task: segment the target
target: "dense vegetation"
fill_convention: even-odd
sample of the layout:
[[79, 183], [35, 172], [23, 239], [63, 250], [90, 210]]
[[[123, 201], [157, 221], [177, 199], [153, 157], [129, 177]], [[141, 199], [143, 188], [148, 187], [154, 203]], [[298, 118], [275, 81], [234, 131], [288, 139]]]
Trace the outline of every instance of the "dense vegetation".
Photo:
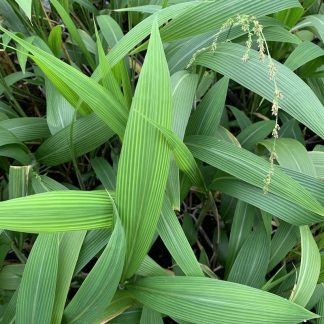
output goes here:
[[204, 1], [166, 0], [162, 1], [18, 0], [0, 0], [0, 11], [0, 190], [0, 322], [24, 324], [69, 323], [287, 323], [324, 323], [324, 194], [324, 5], [319, 0], [216, 0]]

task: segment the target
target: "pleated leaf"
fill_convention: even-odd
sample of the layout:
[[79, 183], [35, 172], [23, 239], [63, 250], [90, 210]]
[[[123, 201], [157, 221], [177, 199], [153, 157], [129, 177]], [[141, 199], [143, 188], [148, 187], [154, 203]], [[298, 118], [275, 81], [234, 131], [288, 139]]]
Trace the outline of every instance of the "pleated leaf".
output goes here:
[[41, 163], [46, 165], [53, 166], [67, 162], [72, 160], [72, 156], [71, 152], [73, 152], [75, 157], [78, 157], [95, 149], [109, 140], [115, 133], [94, 113], [77, 120], [73, 125], [73, 131], [71, 137], [71, 126], [68, 126], [63, 129], [43, 142], [37, 150], [36, 153], [37, 160]]
[[264, 139], [265, 138], [269, 135], [270, 135], [275, 125], [275, 122], [270, 120], [265, 120], [267, 121], [262, 121], [256, 122], [244, 129], [237, 137], [237, 138], [240, 143], [242, 147], [248, 150], [252, 150], [259, 141]]
[[191, 135], [203, 135], [214, 136], [217, 131], [217, 128], [219, 125], [223, 111], [226, 97], [227, 93], [228, 85], [229, 80], [226, 78], [222, 78], [209, 90], [195, 110], [190, 118], [186, 132], [186, 134]]
[[142, 115], [167, 128], [171, 127], [172, 102], [170, 77], [156, 21], [153, 26], [150, 42], [133, 100], [127, 125], [118, 169], [116, 189], [116, 202], [125, 231], [127, 244], [125, 265], [123, 278], [127, 278], [134, 274], [149, 249], [156, 227], [160, 213], [169, 170], [170, 150], [159, 131], [150, 125]]
[[95, 172], [97, 177], [101, 182], [105, 188], [105, 189], [110, 190], [115, 190], [116, 184], [116, 173], [112, 166], [104, 159], [104, 158], [100, 157], [91, 160], [91, 165], [93, 168]]
[[106, 307], [109, 305], [117, 289], [122, 272], [125, 254], [125, 237], [122, 225], [119, 219], [116, 218], [115, 228], [105, 249], [73, 298], [66, 308], [63, 315], [63, 323], [97, 323], [102, 317], [105, 312]]
[[316, 286], [320, 272], [321, 264], [321, 259], [319, 251], [316, 243], [310, 230], [308, 226], [300, 226], [301, 244], [301, 264], [297, 282], [290, 297], [291, 301], [302, 306], [306, 306], [312, 296]]
[[[192, 136], [187, 138], [186, 142], [194, 156], [199, 159], [252, 185], [263, 189], [263, 181], [269, 169], [269, 162], [253, 154], [246, 150], [237, 147], [229, 143], [217, 140], [211, 137], [203, 136]], [[269, 192], [282, 197], [298, 205], [323, 217], [324, 215], [324, 208], [311, 194], [286, 174], [278, 168], [276, 168], [269, 187]]]
[[149, 276], [165, 276], [173, 275], [173, 272], [169, 270], [163, 268], [150, 257], [147, 254], [137, 271], [136, 274], [144, 277]]
[[87, 231], [86, 237], [84, 239], [77, 261], [74, 271], [74, 275], [78, 274], [90, 261], [100, 253], [108, 243], [111, 235], [112, 229], [110, 228], [108, 229], [104, 228], [102, 229], [98, 229]]
[[247, 183], [227, 174], [219, 174], [214, 180], [210, 187], [211, 189], [220, 191], [230, 196], [241, 200], [261, 209], [293, 225], [300, 225], [311, 224], [315, 222], [322, 222], [322, 216], [310, 211], [307, 209], [300, 206], [296, 200], [296, 202], [292, 202], [285, 197], [268, 192], [266, 196], [260, 188]]
[[[301, 143], [294, 139], [281, 138], [276, 141], [276, 153], [278, 157], [278, 161], [280, 165], [288, 169], [294, 170], [310, 176], [316, 177], [317, 176], [315, 168], [309, 155], [308, 154], [306, 149]], [[263, 145], [270, 151], [273, 145], [273, 140], [266, 140], [259, 143]]]
[[[274, 95], [274, 88], [273, 81], [269, 80], [268, 73], [268, 65], [260, 63], [257, 52], [251, 49], [250, 58], [246, 63], [242, 62], [242, 58], [246, 47], [236, 44], [230, 43], [224, 43], [218, 45], [216, 54], [206, 52], [198, 56], [196, 63], [207, 67], [225, 75], [268, 100], [272, 102]], [[277, 70], [276, 75], [276, 79], [279, 89], [283, 93], [283, 97], [280, 101], [280, 107], [285, 111], [319, 135], [324, 138], [324, 125], [320, 122], [324, 117], [324, 111], [323, 106], [319, 100], [307, 84], [289, 69], [280, 63], [275, 63]]]
[[64, 231], [90, 229], [105, 227], [111, 227], [112, 223], [112, 213], [113, 213], [111, 201], [108, 199], [106, 191], [74, 191], [70, 190], [59, 192], [49, 192], [0, 202], [0, 228], [24, 232], [34, 233]]
[[293, 7], [299, 7], [300, 5], [297, 1], [293, 0], [281, 1], [277, 0], [269, 2], [270, 1], [265, 2], [261, 0], [247, 0], [243, 2], [238, 0], [228, 0], [226, 1], [204, 2], [193, 8], [188, 9], [187, 11], [175, 18], [166, 26], [161, 31], [161, 36], [164, 42], [204, 33], [218, 28], [228, 19], [243, 13], [260, 17], [285, 9]]
[[324, 55], [324, 51], [322, 48], [312, 42], [306, 41], [298, 45], [292, 52], [288, 57], [284, 64], [286, 66], [292, 70], [293, 71], [294, 71], [305, 64], [315, 59]]
[[271, 241], [271, 253], [270, 260], [268, 268], [268, 271], [270, 271], [288, 254], [298, 241], [299, 237], [299, 232], [298, 227], [295, 226], [282, 221], [279, 226], [274, 235]]
[[[191, 74], [185, 71], [180, 71], [171, 76], [173, 104], [173, 124], [172, 129], [182, 140], [184, 135], [187, 124], [192, 108], [194, 98], [198, 81], [198, 76], [194, 74]], [[167, 185], [167, 191], [172, 205], [174, 209], [180, 210], [180, 192], [179, 169], [173, 156], [171, 156], [170, 166], [170, 170]]]
[[154, 310], [144, 306], [143, 309], [141, 317], [140, 324], [149, 324], [154, 323], [159, 324], [163, 324], [164, 322], [160, 313]]
[[285, 299], [269, 293], [246, 286], [234, 283], [208, 278], [178, 277], [153, 277], [143, 279], [133, 285], [129, 285], [129, 291], [144, 305], [164, 314], [193, 323], [209, 324], [219, 323], [230, 324], [238, 322], [246, 324], [256, 323], [256, 324], [269, 322], [274, 323], [295, 323], [312, 318], [318, 318], [316, 315], [297, 305]]
[[226, 277], [229, 272], [237, 255], [244, 243], [248, 236], [251, 234], [252, 226], [254, 222], [255, 215], [255, 211], [256, 211], [254, 207], [242, 201], [238, 200], [236, 206], [231, 228], [228, 247], [228, 254], [226, 262], [226, 273], [225, 271]]
[[316, 151], [311, 151], [313, 152], [308, 152], [308, 154], [315, 168], [317, 177], [323, 179], [324, 177], [324, 152]]
[[46, 77], [45, 81], [46, 95], [46, 114], [47, 118], [46, 119], [48, 127], [53, 135], [62, 129], [70, 125], [73, 120], [74, 114], [75, 111], [71, 105], [62, 95]]
[[61, 5], [59, 1], [55, 0], [50, 0], [51, 3], [55, 8], [59, 14], [60, 17], [63, 21], [67, 28], [69, 32], [69, 34], [73, 40], [81, 50], [83, 53], [88, 63], [91, 67], [93, 70], [95, 67], [95, 63], [93, 58], [86, 47], [86, 46], [73, 21], [62, 5]]
[[[61, 323], [63, 313], [73, 274], [73, 273], [86, 232], [87, 231], [76, 231], [74, 232], [70, 232], [62, 233], [59, 237], [58, 266], [57, 271], [58, 273], [56, 283], [56, 288], [51, 323], [57, 324]], [[45, 181], [51, 179], [49, 178], [44, 181], [39, 177], [36, 177], [42, 185], [34, 187], [36, 193], [39, 193], [51, 191], [53, 187], [57, 190], [66, 190], [68, 189], [58, 183], [52, 182], [54, 186], [47, 185]]]
[[127, 116], [123, 109], [113, 95], [106, 90], [93, 79], [88, 77], [80, 71], [58, 59], [54, 56], [27, 42], [0, 26], [0, 30], [7, 34], [19, 44], [32, 53], [32, 57], [50, 80], [66, 98], [71, 104], [77, 106], [80, 102], [79, 98], [85, 103], [109, 126], [118, 134], [122, 137], [124, 133]]
[[270, 238], [261, 222], [247, 238], [237, 255], [227, 279], [229, 281], [240, 283], [257, 288], [261, 288], [265, 281], [270, 255]]
[[47, 323], [51, 323], [52, 311], [54, 304], [56, 283], [58, 264], [59, 238], [58, 234], [41, 234], [37, 239], [33, 246], [27, 262], [19, 289], [16, 310], [16, 323], [21, 324]]
[[0, 126], [8, 130], [21, 141], [26, 142], [24, 141], [28, 141], [50, 137], [50, 133], [45, 118], [33, 117], [22, 117], [20, 118], [15, 118], [4, 120], [0, 122]]
[[165, 245], [173, 258], [182, 271], [188, 276], [203, 276], [203, 273], [185, 234], [173, 210], [167, 197], [166, 197], [164, 201], [160, 218], [158, 224], [158, 232]]

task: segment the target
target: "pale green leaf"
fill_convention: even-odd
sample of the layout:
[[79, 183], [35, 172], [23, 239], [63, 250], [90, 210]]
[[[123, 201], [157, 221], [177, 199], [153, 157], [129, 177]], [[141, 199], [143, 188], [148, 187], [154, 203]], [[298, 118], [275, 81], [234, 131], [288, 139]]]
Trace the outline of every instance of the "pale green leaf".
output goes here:
[[169, 128], [171, 127], [172, 102], [170, 77], [156, 22], [155, 21], [152, 31], [150, 42], [133, 100], [127, 125], [117, 174], [116, 195], [116, 202], [125, 231], [127, 244], [126, 261], [123, 278], [130, 277], [135, 272], [147, 253], [155, 232], [162, 205], [169, 169], [170, 151], [160, 132], [150, 125], [143, 115], [160, 125]]
[[317, 316], [298, 305], [275, 295], [243, 285], [209, 278], [177, 277], [154, 277], [150, 278], [145, 278], [136, 283], [129, 286], [130, 292], [144, 305], [164, 314], [183, 320], [190, 322], [205, 324], [209, 323], [214, 324], [215, 322], [232, 324], [237, 322], [249, 324], [254, 323], [258, 324], [268, 322], [270, 318], [272, 323], [295, 323], [312, 318], [317, 318]]

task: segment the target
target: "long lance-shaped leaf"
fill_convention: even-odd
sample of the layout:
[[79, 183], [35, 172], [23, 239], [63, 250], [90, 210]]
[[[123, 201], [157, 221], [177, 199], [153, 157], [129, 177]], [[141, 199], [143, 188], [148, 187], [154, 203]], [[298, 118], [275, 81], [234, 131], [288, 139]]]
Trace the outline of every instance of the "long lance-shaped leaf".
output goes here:
[[210, 323], [210, 324], [219, 323], [230, 324], [239, 322], [245, 324], [258, 323], [297, 323], [312, 318], [317, 318], [318, 316], [295, 304], [283, 298], [257, 289], [234, 283], [208, 278], [178, 277], [154, 277], [143, 279], [133, 285], [129, 285], [129, 291], [144, 305], [164, 314], [183, 320], [190, 322], [205, 324]]
[[140, 324], [149, 324], [154, 323], [159, 324], [163, 324], [164, 322], [160, 313], [156, 311], [144, 306], [143, 309], [141, 317]]
[[194, 112], [190, 118], [186, 132], [186, 134], [191, 135], [203, 135], [214, 136], [217, 131], [217, 126], [219, 126], [224, 107], [228, 86], [229, 79], [225, 78], [222, 78], [209, 90]]
[[116, 221], [114, 230], [106, 247], [101, 255], [76, 294], [66, 308], [63, 315], [63, 323], [97, 323], [102, 317], [105, 312], [107, 305], [109, 305], [117, 289], [122, 272], [125, 254], [125, 237], [122, 225], [116, 214]]
[[0, 30], [7, 34], [19, 44], [32, 53], [32, 57], [51, 81], [66, 98], [67, 100], [71, 101], [71, 94], [66, 93], [73, 91], [74, 101], [70, 103], [76, 105], [76, 95], [83, 101], [110, 127], [120, 136], [122, 137], [124, 132], [127, 118], [127, 115], [122, 107], [114, 97], [114, 95], [106, 90], [93, 79], [88, 77], [84, 74], [73, 67], [56, 58], [56, 57], [50, 54], [22, 39], [0, 26]]
[[[299, 2], [295, 0], [288, 0], [284, 2], [278, 0], [270, 2], [258, 1], [253, 0], [243, 2], [238, 0], [225, 1], [227, 2], [213, 1], [209, 2], [191, 1], [177, 4], [163, 9], [150, 16], [137, 25], [120, 40], [108, 54], [107, 57], [112, 67], [118, 63], [132, 49], [149, 35], [153, 21], [157, 19], [160, 26], [171, 19], [178, 18], [171, 27], [165, 25], [163, 33], [163, 40], [174, 40], [184, 38], [188, 36], [200, 34], [209, 31], [214, 30], [222, 25], [227, 19], [243, 13], [248, 14], [253, 14], [259, 17], [287, 8], [300, 6]], [[97, 68], [92, 77], [96, 80], [100, 80], [100, 73]]]
[[[163, 24], [169, 20], [177, 16], [186, 11], [189, 7], [194, 7], [200, 3], [197, 1], [190, 2], [186, 2], [177, 4], [163, 9], [157, 13], [150, 16], [145, 19], [129, 31], [111, 50], [108, 54], [107, 57], [112, 68], [115, 65], [128, 54], [128, 52], [132, 49], [149, 35], [151, 31], [152, 25], [155, 19], [157, 19], [159, 26]], [[100, 72], [98, 68], [97, 68], [92, 76], [96, 80], [100, 80]]]
[[148, 121], [151, 127], [155, 127], [163, 136], [168, 145], [172, 151], [176, 164], [181, 171], [183, 171], [191, 182], [199, 186], [207, 193], [207, 189], [201, 172], [192, 154], [188, 148], [177, 134], [171, 130], [154, 122], [152, 119], [142, 114], [141, 114], [144, 119]]
[[12, 199], [4, 202], [0, 202], [0, 228], [24, 232], [34, 233], [64, 231], [101, 228], [102, 227], [111, 227], [113, 210], [111, 202], [107, 197], [107, 192], [103, 191], [94, 191], [90, 192], [82, 191], [74, 191], [53, 192], [42, 193], [21, 198]]
[[[245, 49], [242, 45], [228, 43], [218, 44], [217, 50], [215, 54], [207, 52], [198, 57], [196, 63], [207, 67], [225, 75], [268, 100], [272, 102], [274, 95], [274, 86], [273, 81], [269, 79], [268, 72], [268, 64], [264, 64], [260, 63], [257, 51], [251, 50], [249, 61], [245, 63], [241, 61], [244, 54]], [[283, 94], [283, 98], [280, 101], [280, 107], [288, 113], [311, 129], [320, 136], [324, 138], [324, 125], [320, 121], [324, 119], [324, 111], [323, 106], [319, 100], [307, 84], [289, 69], [280, 63], [275, 62], [276, 70], [276, 81], [280, 90]]]
[[[186, 142], [194, 156], [199, 159], [252, 185], [261, 188], [264, 186], [264, 179], [270, 167], [269, 162], [244, 149], [223, 141], [216, 140], [212, 137], [202, 136], [192, 136], [187, 138]], [[269, 187], [269, 192], [281, 197], [321, 216], [324, 216], [324, 208], [311, 194], [279, 168], [276, 168]]]
[[235, 211], [232, 222], [230, 235], [228, 249], [228, 256], [226, 262], [226, 267], [225, 278], [228, 274], [229, 273], [235, 259], [242, 246], [251, 232], [255, 216], [256, 209], [254, 207], [239, 200], [236, 205]]
[[[53, 166], [67, 162], [72, 160], [72, 148], [76, 158], [95, 149], [109, 140], [114, 134], [114, 133], [94, 112], [77, 120], [73, 125], [73, 134], [71, 134], [71, 126], [66, 127], [44, 141], [36, 151], [36, 157], [38, 162], [46, 165]], [[73, 143], [71, 143], [71, 138], [72, 136]]]
[[[171, 76], [173, 104], [173, 124], [172, 129], [182, 140], [184, 135], [187, 124], [191, 111], [198, 81], [198, 75], [189, 73], [185, 71], [180, 71]], [[167, 185], [167, 191], [173, 208], [180, 211], [180, 191], [179, 170], [176, 164], [176, 162], [173, 156], [171, 156], [170, 166], [170, 170]]]
[[293, 71], [294, 71], [308, 62], [324, 55], [324, 50], [319, 46], [313, 43], [308, 41], [304, 41], [294, 49], [285, 62], [284, 65], [291, 69]]
[[[66, 302], [66, 299], [70, 288], [70, 284], [83, 241], [87, 231], [78, 231], [61, 233], [59, 237], [58, 266], [57, 270], [58, 274], [56, 280], [56, 288], [51, 323], [56, 324], [61, 323], [63, 313]], [[33, 188], [36, 193], [48, 192], [54, 190], [67, 190], [67, 188], [48, 177], [34, 176], [34, 183]]]
[[0, 122], [0, 126], [8, 130], [21, 141], [28, 141], [43, 138], [47, 138], [50, 134], [45, 118], [31, 117], [22, 117], [20, 118], [12, 118], [4, 120]]
[[227, 174], [222, 173], [216, 176], [209, 189], [218, 190], [228, 195], [239, 199], [263, 210], [293, 225], [301, 225], [310, 224], [323, 221], [321, 216], [306, 209], [301, 207], [298, 203], [294, 203], [286, 199], [285, 197], [273, 194], [269, 192], [265, 195], [261, 189]]
[[61, 5], [59, 1], [55, 0], [51, 0], [51, 3], [55, 8], [68, 29], [70, 35], [74, 42], [76, 43], [83, 53], [85, 57], [92, 69], [96, 68], [95, 67], [95, 63], [93, 58], [87, 49], [82, 38], [79, 33], [76, 26], [75, 25], [69, 15], [65, 10], [63, 6]]
[[170, 150], [159, 131], [152, 127], [147, 122], [143, 115], [148, 117], [158, 124], [167, 128], [171, 128], [172, 99], [170, 78], [168, 69], [156, 21], [152, 29], [152, 33], [147, 53], [134, 96], [127, 126], [118, 169], [116, 189], [116, 202], [125, 230], [127, 245], [125, 266], [123, 275], [124, 279], [134, 274], [147, 253], [153, 237], [161, 210], [169, 168]]
[[306, 306], [312, 296], [316, 286], [320, 272], [321, 264], [321, 257], [316, 243], [310, 230], [308, 226], [300, 226], [301, 242], [301, 264], [297, 283], [293, 290], [291, 295], [290, 300], [302, 306]]
[[251, 232], [239, 251], [227, 279], [229, 281], [235, 282], [251, 286], [257, 288], [261, 288], [264, 283], [270, 256], [270, 238], [267, 234], [264, 225], [260, 222], [253, 232]]
[[228, 0], [226, 1], [215, 1], [205, 2], [197, 7], [189, 9], [183, 14], [177, 17], [161, 30], [161, 36], [164, 41], [169, 41], [195, 35], [214, 30], [222, 25], [227, 19], [232, 18], [239, 14], [248, 14], [258, 17], [270, 14], [291, 7], [299, 7], [300, 5], [298, 1], [292, 0], [287, 1], [273, 0], [275, 1], [249, 0], [244, 1], [236, 0]]
[[165, 245], [172, 256], [183, 272], [188, 276], [203, 276], [203, 273], [199, 264], [184, 233], [182, 228], [173, 210], [167, 197], [165, 198], [162, 209], [160, 218], [158, 224], [158, 232]]
[[287, 254], [291, 251], [297, 242], [299, 238], [299, 231], [298, 227], [289, 224], [285, 222], [281, 222], [273, 237], [271, 241], [271, 253], [270, 260], [268, 268], [268, 271], [271, 271], [280, 261], [284, 259]]
[[[316, 171], [311, 159], [307, 152], [306, 148], [298, 141], [294, 139], [288, 138], [279, 138], [276, 143], [276, 148], [277, 160], [282, 167], [300, 172], [301, 173], [314, 177], [316, 177]], [[260, 142], [261, 145], [263, 145], [270, 151], [273, 144], [273, 140], [268, 139]]]
[[41, 234], [37, 239], [35, 243], [28, 259], [19, 289], [16, 311], [16, 321], [18, 324], [23, 323], [29, 324], [40, 323], [50, 323], [55, 295], [56, 281], [58, 262], [58, 250], [59, 245], [58, 234]]

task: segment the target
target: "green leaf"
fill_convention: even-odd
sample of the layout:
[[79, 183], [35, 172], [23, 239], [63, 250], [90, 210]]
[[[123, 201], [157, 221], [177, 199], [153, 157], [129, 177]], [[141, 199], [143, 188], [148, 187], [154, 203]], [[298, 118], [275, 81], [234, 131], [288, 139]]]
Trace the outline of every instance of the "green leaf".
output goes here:
[[322, 297], [316, 306], [316, 309], [317, 313], [322, 317], [318, 319], [317, 319], [316, 323], [319, 324], [323, 324], [324, 322], [324, 297]]
[[33, 0], [15, 0], [26, 15], [29, 19], [30, 21], [31, 19], [32, 2], [32, 1]]
[[143, 309], [141, 317], [140, 324], [150, 324], [154, 323], [159, 324], [163, 324], [164, 322], [160, 313], [156, 311], [144, 306]]
[[90, 192], [69, 190], [69, 191], [48, 192], [16, 199], [0, 202], [0, 228], [24, 232], [35, 233], [92, 229], [104, 227], [111, 227], [112, 223], [112, 206], [111, 201], [107, 199], [107, 192], [103, 191], [94, 191]]
[[[123, 323], [122, 319], [121, 322], [118, 320], [115, 322], [114, 318], [118, 318], [119, 314], [122, 318], [124, 315], [127, 319], [128, 308], [129, 312], [133, 313], [134, 309], [132, 307], [136, 302], [129, 292], [125, 290], [117, 290], [111, 302], [107, 308], [106, 308], [104, 316], [102, 317], [102, 321], [109, 321], [109, 323]], [[130, 322], [138, 323], [140, 319], [140, 315], [139, 308], [137, 311], [137, 308], [135, 312], [136, 314], [137, 321], [132, 321]]]
[[73, 122], [74, 116], [75, 111], [69, 102], [62, 95], [55, 87], [51, 82], [51, 81], [46, 78], [45, 80], [46, 98], [46, 119], [47, 123], [52, 135], [56, 134], [58, 132], [68, 126]]
[[305, 64], [315, 59], [324, 55], [324, 51], [322, 48], [315, 44], [311, 42], [305, 41], [298, 45], [288, 57], [285, 62], [284, 65], [291, 69], [293, 71], [294, 71]]
[[294, 31], [299, 30], [304, 28], [314, 30], [315, 32], [322, 41], [323, 43], [324, 39], [324, 33], [323, 29], [324, 23], [324, 15], [322, 14], [316, 14], [314, 15], [309, 15], [307, 16], [300, 22], [291, 29], [291, 31]]
[[43, 142], [37, 150], [36, 153], [37, 160], [41, 163], [46, 165], [53, 166], [67, 162], [72, 160], [72, 156], [71, 152], [72, 150], [76, 158], [95, 149], [109, 140], [115, 133], [94, 113], [77, 120], [73, 125], [72, 140], [71, 137], [71, 126], [68, 126], [63, 129]]
[[137, 275], [145, 277], [148, 276], [166, 276], [173, 275], [173, 272], [169, 270], [163, 268], [150, 257], [146, 255], [143, 261], [138, 269], [136, 273]]
[[26, 264], [18, 294], [16, 313], [16, 322], [19, 323], [29, 324], [40, 323], [50, 323], [55, 297], [55, 292], [58, 264], [59, 238], [58, 234], [42, 234], [37, 239], [33, 246], [31, 253]]
[[53, 28], [50, 32], [48, 38], [48, 45], [56, 57], [60, 57], [60, 55], [62, 47], [62, 26], [58, 25], [54, 27]]
[[263, 16], [285, 9], [293, 7], [299, 7], [300, 5], [298, 1], [290, 0], [284, 2], [277, 0], [265, 3], [263, 0], [249, 0], [242, 2], [235, 0], [228, 0], [226, 1], [220, 1], [199, 3], [194, 7], [189, 9], [181, 15], [175, 18], [161, 30], [161, 38], [166, 42], [204, 33], [216, 29], [222, 25], [228, 18], [232, 18], [239, 14], [243, 13], [259, 17]]
[[230, 109], [234, 116], [241, 130], [242, 131], [249, 126], [253, 124], [243, 111], [240, 110], [235, 107], [231, 106], [228, 106], [229, 110]]
[[74, 275], [78, 274], [90, 261], [100, 253], [108, 243], [111, 235], [112, 230], [110, 229], [99, 229], [87, 231], [87, 233], [82, 245], [77, 261], [74, 271]]
[[106, 90], [93, 79], [88, 77], [78, 70], [60, 60], [52, 55], [25, 41], [0, 26], [0, 30], [9, 35], [18, 43], [34, 55], [32, 57], [50, 80], [73, 106], [79, 107], [82, 101], [86, 104], [108, 125], [121, 137], [123, 138], [127, 117], [123, 109], [113, 95]]
[[30, 165], [28, 166], [10, 166], [9, 173], [9, 199], [10, 199], [27, 196], [30, 190], [31, 181], [30, 173], [31, 175], [31, 167]]
[[7, 265], [2, 268], [0, 272], [0, 289], [9, 290], [17, 290], [19, 287], [24, 270], [25, 265], [23, 264], [10, 264], [12, 265]]
[[146, 306], [164, 314], [186, 321], [205, 324], [218, 322], [231, 324], [237, 322], [249, 324], [254, 323], [264, 323], [270, 320], [274, 323], [295, 323], [312, 318], [316, 318], [316, 315], [293, 303], [287, 300], [272, 294], [253, 288], [234, 283], [208, 278], [178, 277], [153, 277], [151, 278], [145, 278], [129, 286], [129, 290], [136, 298], [140, 302]]
[[[259, 188], [263, 188], [265, 175], [267, 174], [270, 166], [268, 162], [246, 150], [237, 147], [229, 143], [217, 140], [211, 137], [203, 136], [192, 136], [187, 138], [186, 142], [194, 156], [199, 159], [252, 185]], [[278, 168], [276, 168], [269, 187], [269, 192], [284, 198], [293, 203], [320, 215], [319, 220], [324, 216], [324, 210], [320, 203], [306, 190], [286, 174]], [[296, 214], [296, 220], [298, 219]]]
[[[148, 17], [138, 24], [127, 33], [111, 50], [108, 54], [107, 58], [113, 68], [114, 64], [115, 65], [128, 54], [128, 52], [132, 49], [149, 35], [151, 31], [153, 22], [157, 19], [158, 21], [158, 25], [160, 26], [165, 23], [169, 20], [181, 14], [191, 7], [195, 7], [198, 3], [194, 1], [192, 2], [186, 2], [177, 4], [163, 9], [152, 15]], [[97, 69], [92, 76], [95, 80], [99, 80], [99, 69]]]
[[262, 121], [256, 122], [249, 126], [244, 129], [237, 137], [237, 138], [240, 143], [242, 147], [248, 150], [253, 150], [253, 149], [257, 143], [267, 137], [272, 131], [275, 125], [275, 122], [270, 120], [264, 120], [266, 121]]
[[72, 39], [81, 50], [83, 53], [88, 63], [92, 69], [95, 69], [95, 63], [93, 58], [86, 47], [75, 25], [73, 21], [65, 10], [63, 6], [56, 0], [50, 0], [51, 4], [53, 5], [63, 21], [67, 28]]
[[[316, 171], [311, 159], [306, 150], [304, 146], [299, 142], [297, 140], [285, 138], [281, 138], [276, 141], [276, 153], [278, 157], [277, 159], [280, 165], [285, 168], [297, 171], [310, 176], [316, 177]], [[263, 145], [270, 151], [271, 151], [273, 144], [273, 140], [265, 140], [259, 143]]]
[[317, 177], [323, 179], [324, 177], [324, 152], [314, 151], [310, 152], [308, 152], [308, 155], [313, 165], [314, 165]]
[[110, 303], [118, 286], [121, 277], [125, 254], [125, 246], [126, 248], [124, 231], [120, 221], [117, 217], [114, 230], [108, 243], [105, 249], [73, 298], [64, 311], [63, 318], [64, 323], [91, 323], [96, 322], [100, 319], [106, 308]]
[[58, 274], [56, 284], [56, 288], [55, 297], [52, 315], [51, 323], [61, 323], [62, 317], [72, 278], [75, 266], [78, 259], [79, 254], [82, 243], [86, 234], [86, 231], [78, 231], [72, 232], [63, 233], [60, 241], [58, 257]]
[[[225, 75], [268, 100], [272, 102], [274, 95], [274, 88], [273, 81], [269, 80], [268, 73], [268, 65], [259, 62], [257, 51], [251, 50], [249, 61], [245, 63], [241, 61], [246, 47], [236, 44], [224, 43], [218, 45], [217, 50], [215, 54], [206, 52], [197, 57], [196, 63], [207, 67]], [[296, 75], [289, 69], [276, 61], [275, 65], [277, 69], [276, 76], [276, 81], [280, 90], [283, 94], [283, 98], [280, 101], [280, 107], [285, 111], [308, 127], [320, 136], [324, 137], [324, 125], [318, 121], [324, 118], [324, 111], [323, 106], [316, 96], [306, 84]]]
[[274, 235], [271, 241], [271, 253], [270, 260], [268, 268], [268, 271], [271, 271], [291, 250], [297, 242], [299, 238], [299, 234], [298, 227], [295, 226], [282, 221], [279, 226]]
[[104, 158], [100, 157], [91, 160], [91, 165], [95, 171], [96, 175], [103, 185], [107, 190], [115, 190], [116, 186], [116, 173], [112, 166], [104, 159]]
[[[173, 104], [173, 124], [172, 129], [182, 140], [184, 135], [188, 120], [191, 112], [198, 80], [198, 76], [194, 74], [190, 74], [185, 71], [180, 71], [171, 76]], [[169, 175], [167, 185], [167, 191], [173, 208], [179, 210], [180, 210], [180, 192], [179, 169], [173, 156], [171, 156]]]
[[18, 118], [15, 118], [4, 120], [0, 122], [0, 126], [8, 130], [22, 142], [35, 140], [49, 137], [50, 133], [45, 118], [33, 117], [22, 117]]
[[174, 212], [171, 207], [170, 202], [167, 197], [165, 197], [160, 218], [158, 224], [158, 232], [165, 245], [173, 258], [177, 264], [181, 269], [187, 276], [203, 276], [203, 273], [199, 264], [184, 233], [182, 228]]
[[226, 97], [227, 93], [228, 85], [229, 80], [226, 78], [222, 78], [209, 90], [205, 96], [191, 116], [187, 127], [186, 134], [191, 135], [203, 135], [214, 136], [216, 132], [220, 122], [224, 107]]
[[265, 281], [270, 255], [270, 238], [267, 233], [263, 224], [260, 222], [258, 226], [249, 235], [240, 249], [229, 273], [227, 280], [251, 286], [257, 288], [261, 288]]
[[321, 259], [319, 251], [316, 243], [310, 230], [308, 226], [300, 226], [301, 244], [301, 250], [302, 254], [301, 259], [301, 264], [298, 278], [296, 286], [294, 288], [290, 298], [291, 301], [302, 306], [306, 306], [310, 299], [316, 287], [320, 271], [321, 265]]
[[226, 271], [225, 276], [227, 277], [228, 274], [238, 253], [249, 235], [251, 234], [252, 227], [254, 222], [255, 214], [255, 209], [254, 207], [239, 200], [238, 199], [236, 206], [231, 228], [228, 247], [228, 255], [226, 261]]
[[[214, 179], [213, 183], [210, 186], [211, 189], [220, 191], [228, 195], [239, 199], [263, 210], [291, 224], [298, 225], [312, 224], [313, 222], [322, 222], [322, 217], [302, 207], [298, 203], [298, 201], [292, 202], [285, 197], [275, 194], [269, 192], [265, 195], [258, 187], [249, 184], [227, 174], [219, 173]], [[308, 191], [311, 189], [307, 187]], [[322, 191], [318, 191], [319, 194]], [[311, 181], [309, 184], [312, 185]], [[303, 187], [304, 183], [302, 183]]]
[[[133, 100], [127, 125], [117, 174], [116, 197], [116, 202], [125, 231], [127, 244], [126, 259], [123, 278], [127, 278], [134, 274], [149, 249], [156, 227], [160, 213], [169, 170], [170, 151], [161, 134], [147, 123], [146, 116], [162, 126], [170, 128], [171, 124], [172, 103], [170, 78], [156, 22], [155, 21], [152, 31], [150, 42]], [[151, 109], [154, 104], [154, 110]]]

